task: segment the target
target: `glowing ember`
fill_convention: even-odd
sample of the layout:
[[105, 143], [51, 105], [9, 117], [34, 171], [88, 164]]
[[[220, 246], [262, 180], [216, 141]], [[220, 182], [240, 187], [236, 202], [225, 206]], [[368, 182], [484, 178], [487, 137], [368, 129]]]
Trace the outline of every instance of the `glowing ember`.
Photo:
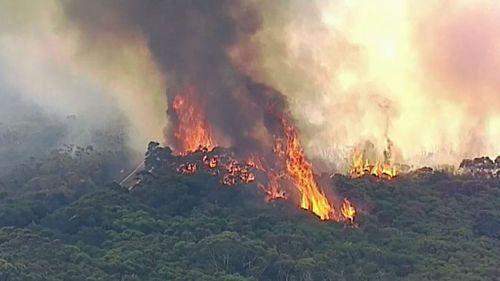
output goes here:
[[189, 157], [190, 161], [179, 166], [178, 172], [185, 175], [191, 175], [197, 172], [202, 172], [219, 177], [221, 183], [229, 186], [250, 183], [256, 180], [256, 176], [253, 172], [254, 164], [250, 163], [241, 164], [238, 160], [234, 159], [232, 155], [223, 153], [219, 155], [214, 153], [214, 151], [208, 151], [208, 149], [201, 149], [194, 152], [185, 153], [183, 156]]
[[236, 160], [232, 159], [232, 161], [231, 159], [227, 165], [226, 164], [226, 169], [227, 173], [234, 175], [234, 174], [238, 173], [240, 169], [239, 164]]
[[344, 199], [341, 209], [341, 212], [342, 216], [352, 224], [354, 223], [354, 219], [356, 214], [356, 211], [354, 207], [348, 199]]
[[192, 88], [188, 88], [185, 92], [175, 97], [172, 103], [172, 106], [177, 116], [178, 122], [174, 132], [175, 137], [178, 145], [177, 149], [181, 153], [193, 152], [202, 148], [212, 149], [214, 146], [214, 142], [204, 118], [204, 115], [200, 108], [194, 99], [193, 100]]
[[206, 166], [212, 169], [216, 168], [218, 165], [218, 157], [208, 157], [206, 154], [203, 158], [203, 162], [204, 162]]
[[196, 163], [185, 163], [187, 164], [182, 164], [178, 169], [178, 171], [182, 174], [188, 175], [193, 174], [197, 172], [198, 168]]
[[223, 177], [222, 183], [229, 186], [232, 186], [237, 184], [237, 180], [235, 176], [231, 174], [228, 174]]
[[248, 183], [253, 182], [256, 178], [254, 174], [250, 172], [248, 168], [244, 168], [240, 170], [240, 180], [244, 183]]
[[243, 168], [238, 161], [234, 159], [230, 159], [225, 167], [227, 175], [224, 178], [222, 182], [227, 185], [234, 185], [238, 183], [249, 183], [254, 181], [256, 177], [250, 170], [252, 165], [246, 164]]
[[297, 129], [282, 115], [280, 119], [282, 128], [284, 135], [284, 139], [279, 139], [275, 149], [277, 154], [285, 157], [287, 171], [290, 178], [301, 194], [301, 200], [300, 207], [304, 209], [312, 211], [315, 214], [322, 220], [326, 220], [334, 217], [334, 209], [323, 192], [315, 181], [312, 169], [312, 165], [306, 159], [298, 137]]

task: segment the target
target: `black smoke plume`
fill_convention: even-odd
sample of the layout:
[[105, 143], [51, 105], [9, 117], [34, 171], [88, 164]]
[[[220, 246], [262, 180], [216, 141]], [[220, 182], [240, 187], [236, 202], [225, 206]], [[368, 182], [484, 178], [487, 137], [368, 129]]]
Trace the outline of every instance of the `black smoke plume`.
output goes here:
[[[170, 104], [178, 93], [187, 87], [194, 88], [196, 98], [206, 116], [208, 123], [225, 138], [229, 138], [235, 147], [251, 151], [270, 143], [270, 134], [265, 132], [263, 137], [261, 128], [266, 132], [265, 115], [269, 103], [279, 104], [280, 111], [285, 108], [284, 96], [270, 88], [254, 81], [233, 64], [229, 55], [229, 51], [259, 30], [260, 20], [257, 13], [250, 4], [246, 4], [242, 1], [218, 0], [142, 0], [110, 0], [106, 1], [94, 0], [83, 1], [75, 0], [66, 0], [64, 4], [64, 10], [68, 18], [82, 30], [85, 37], [91, 42], [98, 40], [111, 40], [116, 37], [132, 36], [134, 32], [142, 32], [157, 63], [167, 77], [168, 85], [167, 94]], [[175, 123], [176, 118], [169, 118]], [[250, 57], [259, 55], [251, 53]], [[170, 110], [169, 115], [174, 113]]]

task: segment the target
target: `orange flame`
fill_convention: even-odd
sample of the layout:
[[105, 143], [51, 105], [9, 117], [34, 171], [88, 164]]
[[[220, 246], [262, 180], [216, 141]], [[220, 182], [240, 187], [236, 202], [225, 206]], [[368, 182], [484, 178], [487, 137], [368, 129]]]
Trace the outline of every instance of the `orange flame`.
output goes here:
[[211, 158], [206, 155], [202, 157], [204, 158], [202, 159], [206, 166], [212, 169], [216, 168], [218, 165], [218, 158], [216, 157], [211, 157]]
[[182, 164], [178, 169], [178, 171], [182, 174], [188, 175], [193, 174], [197, 172], [198, 168], [196, 163], [185, 163], [187, 164]]
[[[269, 169], [262, 163], [264, 159], [251, 155], [249, 160], [243, 164], [230, 156], [219, 155], [209, 156], [208, 152], [212, 151], [214, 144], [210, 130], [204, 118], [204, 114], [192, 97], [193, 88], [188, 88], [187, 91], [175, 97], [172, 104], [178, 118], [178, 125], [174, 132], [181, 155], [186, 155], [201, 152], [203, 156], [198, 161], [204, 171], [219, 176], [222, 183], [229, 186], [256, 181], [256, 175], [252, 172], [252, 168], [265, 172], [268, 177], [267, 187], [258, 182], [258, 187], [265, 192], [268, 201], [286, 197], [280, 186], [280, 180], [286, 176], [295, 186], [300, 193], [300, 207], [310, 211], [322, 220], [332, 219], [337, 221], [346, 220], [352, 223], [356, 212], [353, 205], [345, 198], [340, 214], [336, 213], [334, 207], [329, 201], [324, 192], [315, 180], [311, 164], [306, 158], [298, 137], [298, 131], [285, 115], [277, 114], [281, 124], [282, 136], [276, 139], [274, 151], [279, 159], [283, 159], [286, 164], [285, 172], [277, 173], [273, 168]], [[187, 163], [179, 166], [178, 171], [183, 174], [195, 174], [198, 170], [197, 163]]]
[[222, 182], [224, 184], [230, 186], [236, 185], [237, 184], [237, 180], [235, 176], [231, 174], [227, 174], [223, 177]]
[[240, 170], [240, 180], [244, 183], [248, 183], [253, 182], [256, 178], [254, 174], [250, 172], [248, 168], [244, 168]]
[[[190, 175], [194, 174], [200, 170], [211, 175], [220, 177], [221, 184], [222, 183], [229, 186], [250, 183], [256, 180], [256, 175], [253, 173], [254, 163], [246, 163], [243, 165], [237, 160], [228, 155], [207, 155], [208, 151], [203, 149], [195, 152], [205, 154], [198, 160], [194, 160], [197, 162], [189, 162], [179, 165], [178, 172], [185, 175]], [[185, 155], [193, 156], [193, 153], [186, 152]]]
[[353, 154], [352, 164], [350, 172], [351, 176], [355, 178], [360, 177], [366, 175], [372, 175], [376, 177], [383, 178], [391, 179], [399, 175], [398, 171], [395, 166], [391, 164], [386, 161], [382, 162], [378, 161], [374, 164], [371, 164], [368, 160], [364, 158], [364, 156], [362, 152], [356, 150]]
[[320, 188], [314, 178], [311, 163], [306, 159], [298, 137], [297, 129], [283, 116], [281, 116], [281, 125], [286, 139], [279, 140], [275, 148], [277, 154], [285, 157], [287, 171], [290, 178], [301, 194], [301, 200], [300, 207], [304, 209], [312, 211], [316, 215], [322, 220], [334, 218], [334, 208], [329, 202], [325, 194]]
[[205, 120], [204, 115], [199, 106], [193, 98], [193, 88], [187, 88], [185, 92], [176, 96], [172, 102], [172, 106], [176, 113], [178, 118], [178, 123], [175, 129], [174, 134], [178, 144], [179, 144], [178, 150], [182, 153], [192, 152], [201, 148], [212, 149], [214, 146], [214, 142]]
[[236, 159], [231, 159], [225, 167], [227, 174], [223, 179], [223, 183], [227, 185], [233, 185], [237, 184], [239, 179], [241, 183], [249, 183], [255, 181], [256, 177], [250, 170], [252, 168], [252, 164], [246, 164], [242, 168], [240, 164]]
[[354, 207], [348, 199], [344, 199], [341, 209], [341, 213], [344, 218], [346, 219], [352, 224], [354, 223], [354, 219], [356, 214], [356, 211]]

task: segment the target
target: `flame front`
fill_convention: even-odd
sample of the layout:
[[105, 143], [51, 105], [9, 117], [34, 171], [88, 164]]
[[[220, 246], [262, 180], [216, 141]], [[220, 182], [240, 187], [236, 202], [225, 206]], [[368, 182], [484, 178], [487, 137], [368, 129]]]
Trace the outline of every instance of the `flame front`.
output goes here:
[[284, 139], [279, 140], [275, 148], [278, 155], [285, 157], [287, 171], [290, 178], [301, 194], [300, 207], [304, 209], [309, 210], [319, 217], [322, 220], [334, 218], [334, 208], [329, 202], [326, 196], [315, 180], [311, 164], [305, 157], [304, 152], [301, 146], [296, 128], [291, 124], [289, 122], [286, 117], [281, 116], [281, 124], [284, 135]]
[[199, 106], [193, 97], [194, 88], [188, 88], [184, 91], [175, 97], [172, 103], [172, 107], [177, 115], [178, 122], [174, 132], [175, 137], [178, 145], [177, 149], [181, 154], [195, 151], [201, 148], [207, 149], [209, 150], [213, 148], [215, 144], [205, 120], [204, 114]]
[[360, 177], [366, 175], [372, 175], [376, 177], [383, 178], [391, 179], [399, 175], [398, 171], [395, 166], [388, 161], [376, 161], [373, 165], [369, 160], [365, 158], [362, 152], [355, 150], [353, 154], [351, 167], [350, 171], [351, 177]]

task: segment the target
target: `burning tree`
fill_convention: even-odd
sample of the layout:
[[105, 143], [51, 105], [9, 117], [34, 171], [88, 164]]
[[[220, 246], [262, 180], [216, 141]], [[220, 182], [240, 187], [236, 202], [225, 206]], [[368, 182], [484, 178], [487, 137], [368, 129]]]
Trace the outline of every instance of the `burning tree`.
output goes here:
[[296, 129], [285, 116], [278, 116], [281, 123], [281, 129], [283, 133], [282, 137], [277, 139], [275, 150], [277, 155], [285, 158], [287, 174], [300, 193], [300, 207], [304, 209], [309, 210], [318, 216], [322, 220], [330, 219], [335, 217], [335, 210], [314, 178], [314, 176], [311, 163], [306, 159], [298, 137], [298, 134]]
[[193, 152], [201, 148], [212, 149], [215, 145], [210, 129], [206, 123], [203, 112], [194, 98], [193, 94], [194, 88], [189, 87], [175, 97], [172, 103], [172, 107], [178, 120], [178, 127], [177, 125], [174, 132], [176, 143], [176, 147], [179, 153], [186, 153]]
[[[372, 158], [368, 156], [368, 151], [374, 152], [375, 149], [373, 144], [371, 142], [367, 142], [362, 149], [358, 147], [353, 149], [351, 162], [350, 173], [353, 178], [361, 177], [365, 175], [371, 175], [380, 178], [387, 179], [391, 179], [398, 176], [399, 172], [396, 166], [393, 162], [393, 142], [387, 137], [386, 137], [387, 145], [383, 152], [383, 160], [376, 159], [374, 162]], [[374, 157], [379, 158], [375, 155]]]
[[177, 172], [187, 176], [200, 172], [219, 177], [221, 183], [228, 186], [257, 182], [257, 187], [265, 193], [266, 200], [289, 199], [284, 190], [289, 186], [293, 186], [296, 190], [290, 194], [298, 193], [300, 207], [311, 212], [323, 220], [333, 220], [353, 223], [356, 212], [354, 206], [349, 201], [344, 200], [341, 212], [336, 212], [334, 205], [328, 198], [324, 191], [318, 184], [315, 178], [312, 165], [307, 159], [301, 146], [297, 129], [285, 110], [285, 103], [277, 92], [262, 85], [250, 84], [249, 88], [268, 104], [262, 116], [267, 130], [274, 141], [274, 145], [270, 147], [261, 143], [253, 144], [254, 150], [246, 154], [238, 154], [231, 150], [218, 148], [211, 127], [207, 121], [203, 108], [197, 103], [195, 89], [190, 87], [176, 95], [171, 105], [174, 123], [173, 133], [176, 150]]

